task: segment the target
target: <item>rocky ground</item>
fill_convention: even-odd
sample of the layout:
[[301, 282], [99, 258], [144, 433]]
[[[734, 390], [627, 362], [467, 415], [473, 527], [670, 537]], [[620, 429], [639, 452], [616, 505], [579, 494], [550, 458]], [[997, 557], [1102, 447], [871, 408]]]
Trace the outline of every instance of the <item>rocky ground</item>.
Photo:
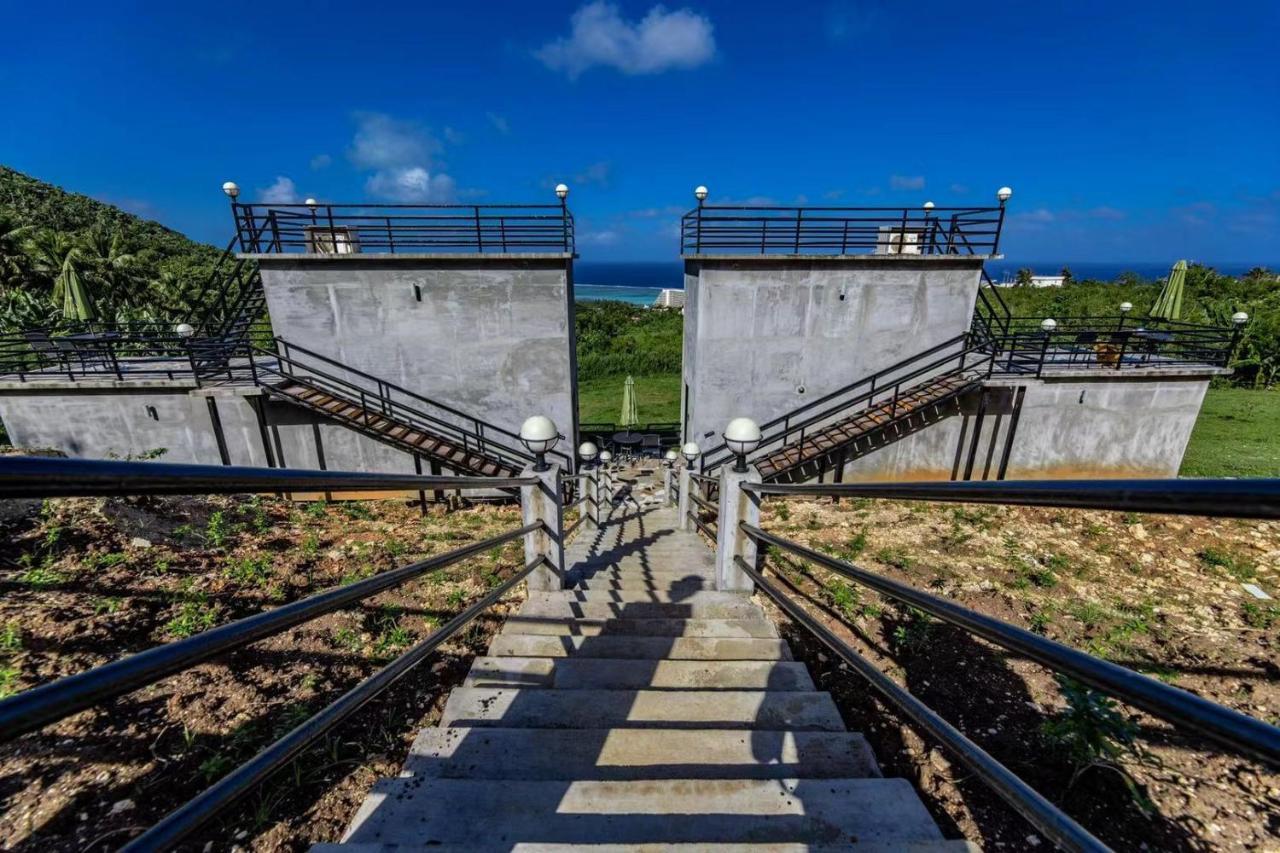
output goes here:
[[[335, 504], [296, 504], [268, 498], [239, 497], [199, 499], [92, 499], [6, 504], [0, 537], [0, 692], [7, 695], [306, 595], [519, 527], [519, 508], [479, 506], [451, 512], [436, 507], [424, 518], [417, 507], [393, 501]], [[0, 849], [68, 851], [113, 850], [401, 653], [519, 567], [524, 557], [519, 539], [365, 601], [363, 606], [325, 616], [0, 747]], [[445, 646], [389, 692], [367, 707], [188, 846], [192, 849], [226, 849], [237, 843], [256, 850], [303, 850], [315, 841], [336, 839], [374, 779], [396, 774], [416, 730], [433, 723], [451, 687], [464, 677], [472, 655], [484, 648], [507, 606], [504, 602]]]
[[[773, 499], [765, 504], [764, 529], [1139, 671], [1266, 721], [1280, 723], [1280, 603], [1259, 597], [1245, 586], [1280, 597], [1280, 523], [1095, 512], [857, 500]], [[765, 561], [773, 574], [857, 649], [1118, 850], [1280, 850], [1280, 774], [1076, 685], [1059, 683], [1047, 670], [773, 548]], [[1046, 842], [944, 753], [882, 705], [858, 678], [799, 626], [789, 626], [788, 637], [840, 703], [851, 727], [869, 733], [887, 773], [914, 778], [944, 826], [991, 849], [1031, 849]]]

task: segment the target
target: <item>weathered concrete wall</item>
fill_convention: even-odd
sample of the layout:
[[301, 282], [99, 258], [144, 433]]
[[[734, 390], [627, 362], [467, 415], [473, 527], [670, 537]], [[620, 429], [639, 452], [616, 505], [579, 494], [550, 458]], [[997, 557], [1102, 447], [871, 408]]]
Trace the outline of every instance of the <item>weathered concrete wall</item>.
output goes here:
[[[1026, 389], [1010, 455], [1006, 479], [1052, 478], [1176, 477], [1211, 376], [1203, 372], [1167, 373], [1134, 371], [1118, 378], [1113, 371], [1065, 372], [1061, 375], [1042, 379], [994, 379], [988, 384], [988, 408], [982, 420], [970, 479], [996, 479], [1012, 418], [1013, 389]], [[963, 401], [963, 414], [946, 419], [846, 465], [845, 480], [932, 480], [963, 479], [977, 424], [977, 394]]]
[[727, 421], [742, 415], [765, 421], [964, 332], [969, 327], [977, 292], [982, 259], [959, 257], [854, 256], [838, 258], [757, 257], [732, 259], [695, 256], [686, 258], [686, 323], [683, 374], [690, 393], [685, 436], [705, 446], [717, 442]]
[[354, 255], [304, 257], [258, 256], [274, 331], [281, 338], [514, 432], [528, 415], [545, 414], [571, 442], [576, 430], [572, 258], [568, 256], [463, 256]]

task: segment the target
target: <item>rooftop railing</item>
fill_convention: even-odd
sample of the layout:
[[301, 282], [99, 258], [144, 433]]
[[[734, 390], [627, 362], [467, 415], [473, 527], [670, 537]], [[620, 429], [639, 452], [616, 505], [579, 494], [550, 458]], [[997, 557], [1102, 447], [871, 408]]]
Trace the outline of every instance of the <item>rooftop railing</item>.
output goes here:
[[573, 216], [564, 205], [551, 205], [263, 204], [232, 202], [232, 209], [241, 253], [342, 255], [365, 253], [572, 253], [575, 249]]
[[441, 568], [523, 537], [531, 560], [416, 645], [270, 745], [122, 848], [131, 851], [167, 850], [175, 846], [278, 771], [347, 718], [391, 687], [442, 645], [538, 569], [562, 575], [548, 555], [564, 537], [559, 525], [558, 489], [549, 490], [554, 506], [542, 496], [546, 490], [538, 476], [514, 478], [450, 477], [79, 460], [11, 457], [0, 468], [0, 498], [297, 492], [521, 489], [524, 516], [530, 523], [452, 551], [321, 592], [89, 670], [44, 684], [0, 701], [0, 742], [5, 742], [158, 681], [210, 659], [280, 633], [317, 617], [355, 604]]
[[[717, 512], [716, 529], [697, 525], [718, 544], [717, 589], [752, 589], [768, 596], [800, 626], [808, 630], [895, 709], [940, 744], [1036, 828], [1063, 850], [1109, 850], [1078, 822], [864, 656], [834, 630], [827, 620], [840, 618], [828, 609], [825, 621], [802, 603], [808, 596], [792, 571], [773, 571], [773, 557], [782, 552], [968, 632], [1011, 653], [1026, 658], [1177, 726], [1197, 733], [1226, 749], [1272, 766], [1280, 765], [1280, 729], [1269, 723], [967, 607], [949, 598], [923, 591], [761, 528], [761, 501], [784, 495], [974, 503], [1179, 514], [1258, 519], [1280, 519], [1280, 480], [981, 481], [977, 482], [840, 483], [770, 484], [749, 473], [732, 473], [721, 467], [718, 504], [698, 502], [698, 509]], [[710, 479], [684, 471], [682, 486], [709, 489]]]
[[1005, 207], [930, 208], [834, 207], [772, 207], [703, 205], [683, 215], [681, 226], [682, 254], [821, 255], [877, 254], [890, 255], [997, 255]]

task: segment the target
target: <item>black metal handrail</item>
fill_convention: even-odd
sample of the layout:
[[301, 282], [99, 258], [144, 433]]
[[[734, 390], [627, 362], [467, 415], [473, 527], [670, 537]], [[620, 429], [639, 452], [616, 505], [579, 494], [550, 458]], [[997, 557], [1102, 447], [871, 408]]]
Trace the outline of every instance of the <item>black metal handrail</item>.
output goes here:
[[735, 564], [794, 620], [807, 629], [853, 670], [859, 674], [895, 708], [948, 749], [971, 771], [1053, 842], [1067, 851], [1106, 851], [1110, 849], [1065, 813], [933, 710], [885, 674], [842, 639], [789, 598], [760, 572], [741, 557], [735, 557]]
[[12, 376], [23, 382], [46, 379], [74, 381], [82, 380], [171, 379], [192, 378], [194, 370], [187, 341], [168, 324], [153, 322], [141, 322], [124, 324], [81, 322], [34, 328], [0, 335], [0, 376]]
[[[343, 397], [360, 406], [366, 418], [384, 416], [440, 433], [461, 443], [463, 449], [495, 457], [507, 465], [518, 469], [534, 461], [534, 455], [524, 448], [517, 433], [468, 414], [460, 410], [291, 342], [275, 336], [275, 352], [254, 346], [249, 348], [249, 373], [254, 383], [269, 390], [277, 380], [291, 380]], [[568, 470], [572, 460], [566, 453], [554, 449], [547, 454], [560, 460]]]
[[[972, 341], [969, 335], [961, 334], [913, 355], [761, 424], [762, 439], [754, 454], [759, 455], [762, 449], [789, 444], [793, 434], [798, 434], [798, 440], [803, 441], [806, 429], [818, 425], [825, 425], [838, 415], [859, 406], [872, 406], [877, 396], [890, 400], [894, 413], [904, 385], [926, 376], [931, 379], [967, 371], [984, 376], [991, 372], [994, 357], [982, 343]], [[703, 452], [700, 465], [704, 472], [713, 470], [734, 456], [723, 442]]]
[[681, 249], [684, 254], [728, 253], [741, 254], [830, 254], [843, 255], [869, 252], [897, 255], [996, 255], [1004, 217], [1004, 207], [929, 208], [726, 206], [701, 205], [681, 217]]
[[1238, 340], [1238, 332], [1223, 329], [1170, 327], [1166, 329], [1100, 327], [1096, 318], [1081, 318], [1081, 322], [1061, 325], [1048, 331], [1029, 324], [1021, 327], [1014, 325], [1010, 331], [982, 343], [993, 353], [995, 372], [1042, 375], [1046, 368], [1080, 369], [1085, 368], [1114, 370], [1200, 367], [1220, 369], [1228, 366]]
[[[1169, 722], [1200, 733], [1247, 756], [1280, 765], [1280, 728], [1034, 633], [767, 532], [748, 522], [739, 522], [742, 533], [764, 546], [775, 547], [1057, 671]], [[803, 495], [988, 503], [1275, 519], [1280, 518], [1280, 479], [1263, 480], [1187, 480], [945, 482], [934, 483], [786, 484], [744, 483], [742, 488], [758, 495]], [[993, 789], [1050, 838], [1068, 849], [1099, 849], [1099, 842], [943, 719], [868, 662], [763, 577], [764, 548], [755, 567], [738, 556], [734, 561], [762, 590], [871, 682], [891, 703], [944, 744]]]
[[1123, 480], [1029, 480], [878, 483], [873, 482], [819, 484], [744, 483], [742, 488], [761, 495], [798, 495], [1036, 506], [1263, 519], [1280, 519], [1280, 479], [1127, 479]]
[[277, 204], [232, 202], [240, 251], [257, 254], [303, 253], [331, 255], [376, 252], [552, 253], [569, 255], [575, 251], [574, 217], [564, 205]]
[[[537, 521], [480, 542], [263, 612], [19, 694], [0, 702], [0, 741], [9, 740], [94, 705], [125, 694], [215, 656], [280, 633], [296, 625], [400, 585], [413, 578], [545, 528], [544, 522]], [[0, 461], [0, 497], [55, 497], [116, 494], [218, 494], [278, 490], [360, 489], [379, 490], [510, 487], [537, 484], [537, 478], [432, 477], [334, 472], [18, 457]], [[165, 818], [124, 848], [133, 851], [169, 849], [213, 818], [349, 716], [382, 693], [442, 644], [548, 560], [540, 555], [414, 647]]]

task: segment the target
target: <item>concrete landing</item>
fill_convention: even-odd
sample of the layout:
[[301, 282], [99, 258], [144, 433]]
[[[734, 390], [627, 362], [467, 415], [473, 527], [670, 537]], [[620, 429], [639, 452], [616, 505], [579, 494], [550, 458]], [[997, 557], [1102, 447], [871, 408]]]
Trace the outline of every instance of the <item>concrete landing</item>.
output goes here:
[[945, 841], [910, 783], [882, 777], [865, 738], [847, 730], [830, 695], [817, 689], [804, 664], [797, 663], [762, 609], [745, 595], [714, 591], [713, 555], [693, 533], [678, 531], [674, 509], [627, 505], [599, 530], [584, 529], [566, 553], [571, 590], [530, 594], [447, 702], [439, 726], [419, 732], [400, 777], [378, 782], [363, 803], [341, 845], [320, 845], [324, 853], [370, 853], [394, 850], [549, 851], [781, 851], [854, 849], [862, 851], [971, 851], [967, 843]]

